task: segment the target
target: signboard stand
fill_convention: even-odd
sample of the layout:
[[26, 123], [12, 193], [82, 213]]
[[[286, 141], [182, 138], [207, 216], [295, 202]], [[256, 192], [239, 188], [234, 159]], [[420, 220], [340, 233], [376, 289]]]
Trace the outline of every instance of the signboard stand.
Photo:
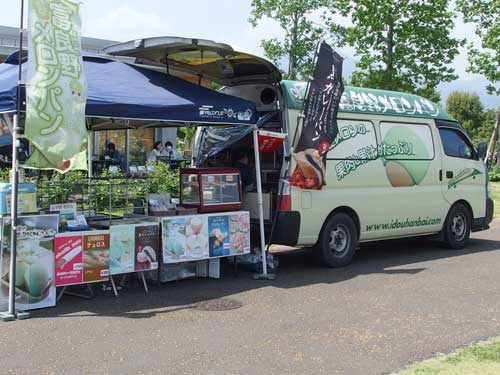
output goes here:
[[[112, 286], [115, 296], [117, 297], [119, 296], [118, 289], [120, 289], [124, 287], [125, 281], [127, 277], [130, 273], [128, 274], [123, 274], [122, 280], [120, 282], [120, 286], [121, 287], [117, 288], [112, 275], [110, 275], [110, 282]], [[146, 294], [149, 294], [149, 290], [147, 284], [147, 282], [145, 276], [144, 271], [139, 271], [137, 273], [142, 281]]]
[[57, 297], [57, 303], [61, 299], [63, 295], [69, 295], [89, 300], [94, 298], [94, 293], [92, 289], [90, 284], [85, 284], [86, 289], [88, 290], [88, 294], [77, 293], [72, 291], [67, 291], [68, 286], [64, 286], [61, 291]]
[[115, 297], [118, 297], [119, 295], [115, 284], [114, 279], [112, 275], [110, 275], [109, 278], [110, 278], [110, 282], [112, 286], [113, 291], [115, 295]]
[[144, 291], [145, 289], [146, 294], [149, 294], [149, 292], [147, 284], [144, 273], [144, 271], [140, 272], [140, 274], [144, 287]]

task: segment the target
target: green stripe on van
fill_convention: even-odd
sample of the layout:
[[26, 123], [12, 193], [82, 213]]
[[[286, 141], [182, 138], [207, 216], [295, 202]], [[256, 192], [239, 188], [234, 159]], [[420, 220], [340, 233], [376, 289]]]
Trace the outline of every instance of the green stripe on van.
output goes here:
[[[454, 121], [440, 106], [422, 97], [416, 95], [398, 92], [374, 89], [362, 88], [346, 86], [340, 104], [339, 112], [367, 114], [368, 113], [374, 114], [394, 116], [424, 118], [431, 118], [443, 120]], [[282, 84], [288, 109], [302, 109], [307, 86], [307, 82], [292, 81], [284, 80]]]

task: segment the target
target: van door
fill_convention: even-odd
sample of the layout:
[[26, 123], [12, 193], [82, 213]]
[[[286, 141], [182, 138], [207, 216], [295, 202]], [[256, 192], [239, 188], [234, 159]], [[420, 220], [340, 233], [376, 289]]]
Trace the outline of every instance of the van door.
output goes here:
[[[386, 217], [385, 223], [379, 231], [378, 236], [383, 237], [403, 236], [437, 232], [441, 229], [446, 204], [441, 194], [441, 183], [439, 179], [439, 171], [441, 167], [441, 162], [439, 154], [440, 145], [435, 145], [436, 141], [433, 130], [432, 124], [413, 120], [397, 121], [387, 119], [379, 123], [381, 138], [381, 144], [379, 148], [379, 154], [384, 170], [382, 174], [386, 181], [385, 188], [380, 189], [381, 197], [371, 196], [380, 204], [375, 223], [384, 222], [381, 218]], [[376, 233], [366, 233], [366, 238], [376, 236]]]
[[481, 218], [485, 216], [486, 206], [485, 169], [483, 162], [478, 157], [470, 140], [460, 126], [456, 123], [444, 121], [437, 121], [440, 136], [443, 149], [441, 178], [443, 195], [446, 201], [451, 205], [460, 200], [465, 200], [471, 206], [473, 213], [473, 218]]

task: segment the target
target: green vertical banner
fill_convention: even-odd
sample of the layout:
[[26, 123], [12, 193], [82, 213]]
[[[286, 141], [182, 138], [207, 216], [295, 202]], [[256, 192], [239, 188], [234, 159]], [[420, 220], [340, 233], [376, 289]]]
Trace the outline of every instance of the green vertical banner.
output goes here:
[[25, 134], [32, 146], [32, 153], [26, 164], [27, 168], [54, 169], [64, 173], [70, 170], [87, 170], [86, 153], [88, 134], [85, 123], [85, 108], [87, 96], [87, 90], [81, 54], [81, 24], [79, 4], [66, 0], [29, 0], [29, 48]]

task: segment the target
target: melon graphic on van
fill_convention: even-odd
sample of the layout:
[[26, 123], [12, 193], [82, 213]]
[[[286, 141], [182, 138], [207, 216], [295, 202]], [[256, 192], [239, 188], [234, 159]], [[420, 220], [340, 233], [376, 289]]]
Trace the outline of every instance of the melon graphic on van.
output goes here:
[[429, 158], [430, 154], [427, 143], [408, 126], [392, 126], [386, 133], [381, 146], [382, 152], [380, 153], [386, 170], [387, 177], [393, 187], [405, 187], [419, 185], [426, 176], [430, 165]]

